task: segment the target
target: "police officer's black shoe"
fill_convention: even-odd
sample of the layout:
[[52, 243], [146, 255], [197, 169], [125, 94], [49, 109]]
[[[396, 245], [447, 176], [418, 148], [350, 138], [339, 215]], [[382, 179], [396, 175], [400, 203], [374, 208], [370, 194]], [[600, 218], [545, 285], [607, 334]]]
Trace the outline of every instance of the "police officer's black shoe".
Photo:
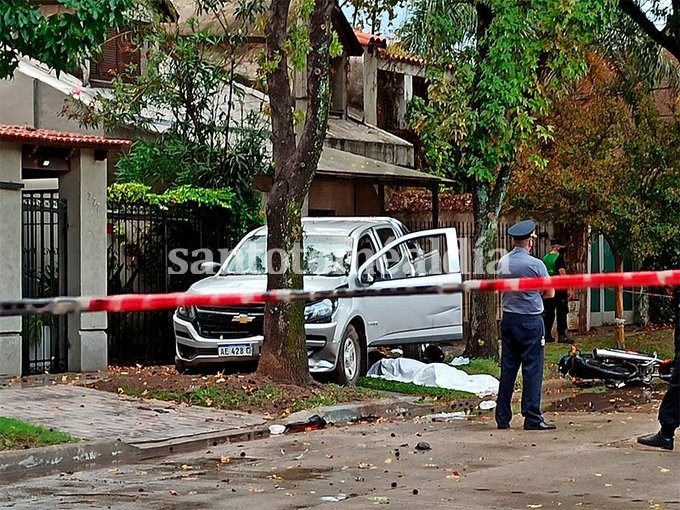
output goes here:
[[532, 425], [530, 424], [524, 424], [524, 430], [552, 430], [556, 429], [556, 425], [548, 423], [544, 421], [542, 421], [537, 424]]
[[674, 441], [673, 437], [669, 437], [661, 435], [660, 433], [643, 436], [637, 438], [637, 442], [642, 445], [670, 450], [673, 450], [674, 446]]
[[563, 335], [558, 338], [558, 343], [562, 343], [569, 344], [574, 343], [574, 340], [568, 336], [567, 335]]

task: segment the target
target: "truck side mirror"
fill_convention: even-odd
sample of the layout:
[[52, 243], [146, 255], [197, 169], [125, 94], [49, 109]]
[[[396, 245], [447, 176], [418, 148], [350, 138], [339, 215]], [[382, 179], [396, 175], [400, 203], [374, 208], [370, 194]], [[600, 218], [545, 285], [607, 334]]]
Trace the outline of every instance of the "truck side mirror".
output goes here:
[[199, 264], [199, 270], [204, 274], [214, 274], [218, 271], [221, 266], [222, 265], [218, 263], [213, 261], [207, 261]]

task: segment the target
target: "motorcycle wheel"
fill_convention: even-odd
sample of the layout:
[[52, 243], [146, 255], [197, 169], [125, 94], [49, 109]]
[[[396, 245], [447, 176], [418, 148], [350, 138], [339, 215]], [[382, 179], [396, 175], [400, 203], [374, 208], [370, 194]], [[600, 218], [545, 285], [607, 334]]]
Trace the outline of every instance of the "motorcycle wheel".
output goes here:
[[593, 378], [615, 381], [627, 381], [637, 376], [638, 372], [637, 367], [632, 364], [624, 362], [618, 363], [614, 363], [590, 357], [586, 358], [584, 356], [583, 363], [587, 366], [589, 375]]

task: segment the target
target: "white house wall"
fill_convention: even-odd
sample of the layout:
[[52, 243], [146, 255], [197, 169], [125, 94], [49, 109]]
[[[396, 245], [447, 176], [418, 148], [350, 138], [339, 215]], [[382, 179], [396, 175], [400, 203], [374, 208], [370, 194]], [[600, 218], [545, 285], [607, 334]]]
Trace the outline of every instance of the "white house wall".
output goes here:
[[[21, 144], [0, 141], [0, 219], [0, 289], [0, 300], [20, 300], [22, 296], [22, 215], [22, 192], [20, 187], [12, 185], [20, 184], [22, 163], [21, 153]], [[22, 362], [22, 317], [0, 317], [0, 376], [21, 376]]]

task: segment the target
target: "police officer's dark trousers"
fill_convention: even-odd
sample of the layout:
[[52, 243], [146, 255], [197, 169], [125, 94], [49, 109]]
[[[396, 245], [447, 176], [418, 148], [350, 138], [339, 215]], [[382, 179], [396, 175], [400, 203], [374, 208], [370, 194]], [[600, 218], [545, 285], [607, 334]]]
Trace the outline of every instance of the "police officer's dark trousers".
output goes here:
[[511, 401], [518, 370], [522, 365], [523, 386], [521, 404], [521, 409], [525, 425], [531, 426], [540, 424], [543, 420], [540, 408], [544, 358], [544, 346], [542, 340], [544, 333], [544, 324], [542, 315], [529, 315], [504, 312], [501, 322], [502, 347], [501, 360], [501, 372], [496, 411], [496, 421], [499, 426], [509, 425], [512, 417]]
[[673, 437], [675, 432], [680, 426], [680, 356], [676, 355], [673, 366], [671, 378], [669, 385], [663, 398], [659, 408], [658, 417], [663, 435], [667, 437]]
[[670, 381], [658, 411], [658, 417], [663, 435], [667, 437], [673, 437], [675, 432], [680, 426], [680, 287], [675, 287], [673, 292], [674, 298], [675, 317], [674, 342], [675, 353]]

